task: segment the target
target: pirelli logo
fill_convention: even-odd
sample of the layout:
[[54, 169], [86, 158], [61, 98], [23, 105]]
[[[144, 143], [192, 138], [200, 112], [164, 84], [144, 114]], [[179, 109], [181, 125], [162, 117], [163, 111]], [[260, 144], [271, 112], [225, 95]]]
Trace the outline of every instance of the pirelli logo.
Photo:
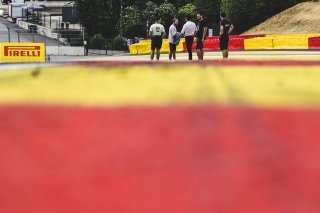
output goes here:
[[41, 55], [41, 47], [39, 46], [5, 46], [4, 49], [4, 56], [8, 56], [26, 57], [40, 57]]
[[5, 43], [1, 44], [1, 62], [9, 63], [12, 62], [45, 62], [45, 52], [44, 48], [45, 48], [43, 43]]

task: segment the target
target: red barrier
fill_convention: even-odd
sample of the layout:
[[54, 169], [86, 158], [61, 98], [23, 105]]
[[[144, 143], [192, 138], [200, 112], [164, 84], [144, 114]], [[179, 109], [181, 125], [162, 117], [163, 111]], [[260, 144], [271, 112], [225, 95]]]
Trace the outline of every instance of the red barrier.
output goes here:
[[309, 45], [309, 49], [320, 49], [320, 37], [310, 37], [308, 40]]
[[186, 42], [184, 42], [183, 45], [184, 52], [187, 52]]
[[235, 38], [252, 39], [251, 38], [263, 37], [267, 36], [265, 34], [262, 34], [258, 35], [239, 35], [229, 36]]
[[[229, 49], [232, 50], [244, 50], [244, 39], [247, 39], [259, 37], [265, 37], [265, 35], [232, 35], [234, 36], [230, 36]], [[205, 51], [209, 51], [220, 50], [219, 41], [219, 36], [214, 36], [210, 37], [207, 37], [207, 38], [204, 43], [204, 49]], [[196, 42], [194, 42], [193, 45], [192, 50], [195, 51], [196, 49]], [[187, 51], [186, 45], [184, 42], [184, 51]]]
[[207, 51], [220, 50], [219, 42], [219, 38], [217, 37], [218, 38], [210, 39], [206, 39], [206, 41], [204, 43], [204, 50]]
[[229, 46], [229, 50], [244, 50], [244, 38], [240, 38], [240, 37], [238, 38], [230, 38]]

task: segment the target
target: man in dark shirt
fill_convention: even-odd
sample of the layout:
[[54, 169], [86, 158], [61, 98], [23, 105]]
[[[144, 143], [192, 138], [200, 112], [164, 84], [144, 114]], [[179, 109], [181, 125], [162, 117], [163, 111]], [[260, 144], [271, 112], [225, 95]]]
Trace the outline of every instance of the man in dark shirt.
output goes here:
[[207, 32], [208, 28], [206, 23], [203, 18], [202, 14], [199, 12], [197, 15], [198, 22], [197, 25], [196, 42], [196, 47], [198, 58], [199, 60], [203, 60], [204, 56], [204, 46], [203, 44], [206, 38], [207, 34]]
[[226, 13], [224, 12], [223, 11], [220, 15], [221, 20], [220, 25], [220, 49], [222, 52], [224, 60], [225, 59], [227, 59], [229, 54], [228, 51], [229, 40], [229, 36], [233, 30], [234, 28], [233, 24], [228, 20], [226, 18]]

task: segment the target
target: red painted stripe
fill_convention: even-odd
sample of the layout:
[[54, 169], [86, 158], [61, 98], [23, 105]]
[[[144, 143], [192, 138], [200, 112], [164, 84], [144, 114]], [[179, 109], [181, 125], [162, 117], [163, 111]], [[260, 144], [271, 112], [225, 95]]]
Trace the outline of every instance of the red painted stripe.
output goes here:
[[214, 212], [235, 213], [257, 212], [262, 213], [299, 213], [303, 212], [314, 213], [320, 212], [320, 186], [319, 182], [320, 172], [319, 166], [320, 156], [320, 112], [301, 110], [268, 110], [209, 107], [128, 108], [116, 109], [95, 109], [40, 107], [0, 107], [0, 205], [1, 213], [68, 213], [72, 212], [83, 213], [114, 212], [121, 213], [134, 212], [210, 213]]

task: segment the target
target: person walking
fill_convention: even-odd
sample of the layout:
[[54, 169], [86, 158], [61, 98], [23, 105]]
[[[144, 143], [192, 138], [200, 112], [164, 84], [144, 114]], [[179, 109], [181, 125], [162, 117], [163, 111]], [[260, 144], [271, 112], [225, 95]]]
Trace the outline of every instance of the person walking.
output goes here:
[[175, 18], [172, 20], [172, 24], [169, 29], [169, 33], [168, 38], [170, 50], [169, 56], [169, 60], [172, 60], [172, 56], [175, 61], [176, 59], [176, 48], [177, 46], [176, 37], [178, 33], [177, 32], [177, 28], [176, 28], [178, 24], [178, 20], [179, 19]]
[[192, 60], [192, 48], [194, 40], [194, 37], [196, 33], [196, 27], [195, 23], [191, 21], [191, 17], [189, 14], [186, 18], [186, 23], [185, 23], [181, 32], [181, 33], [185, 38], [186, 45], [189, 56], [189, 60]]
[[198, 12], [197, 17], [198, 22], [197, 23], [196, 43], [196, 48], [199, 61], [204, 59], [204, 42], [206, 38], [207, 34], [208, 27], [207, 26], [206, 22], [203, 18], [203, 17], [202, 13]]
[[223, 57], [224, 59], [228, 59], [229, 53], [228, 49], [229, 43], [229, 36], [233, 30], [234, 28], [233, 24], [228, 20], [226, 18], [226, 14], [227, 13], [223, 12], [221, 13], [220, 14], [220, 20], [221, 18], [220, 27], [220, 49], [222, 52]]
[[157, 18], [155, 24], [151, 25], [149, 35], [151, 38], [151, 60], [155, 59], [154, 58], [155, 50], [156, 52], [156, 56], [157, 60], [160, 60], [160, 51], [162, 47], [162, 43], [163, 37], [167, 36], [166, 35], [164, 27], [161, 23], [161, 18]]

